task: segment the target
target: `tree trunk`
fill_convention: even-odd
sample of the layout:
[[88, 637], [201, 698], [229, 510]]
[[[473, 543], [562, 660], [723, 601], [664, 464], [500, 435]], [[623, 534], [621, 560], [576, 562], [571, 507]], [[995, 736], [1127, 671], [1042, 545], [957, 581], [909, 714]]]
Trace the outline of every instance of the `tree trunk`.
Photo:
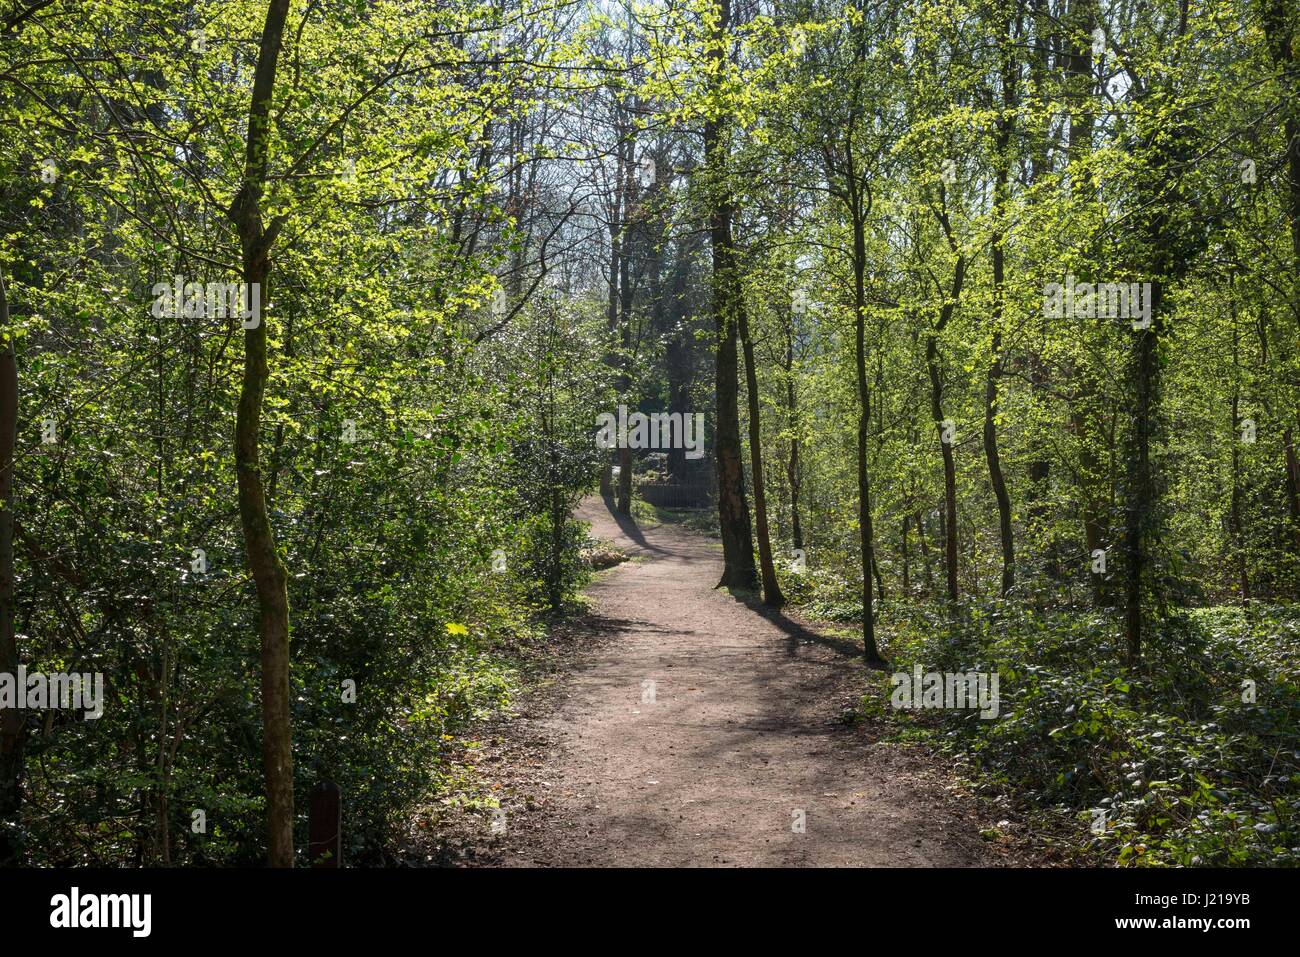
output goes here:
[[[1287, 0], [1262, 0], [1262, 22], [1266, 39], [1282, 86], [1281, 101], [1285, 115], [1283, 127], [1289, 186], [1285, 199], [1290, 230], [1293, 270], [1290, 308], [1293, 318], [1300, 328], [1300, 80], [1297, 76], [1295, 17]], [[1286, 487], [1292, 532], [1292, 543], [1296, 553], [1300, 556], [1300, 461], [1297, 457], [1293, 428], [1289, 425], [1284, 432]]]
[[[18, 396], [18, 372], [4, 277], [0, 273], [0, 336], [4, 337], [0, 347], [0, 673], [16, 675], [19, 662], [16, 634], [14, 541], [14, 515], [13, 502]], [[19, 817], [21, 810], [25, 736], [25, 714], [17, 708], [0, 709], [0, 866], [16, 866], [21, 855]]]
[[616, 508], [619, 513], [625, 515], [630, 515], [631, 507], [631, 491], [633, 466], [630, 449], [625, 445], [618, 449], [619, 476], [617, 487]]
[[750, 335], [747, 311], [742, 301], [737, 301], [738, 331], [742, 345], [746, 379], [751, 472], [754, 492], [754, 513], [764, 605], [775, 608], [782, 607], [786, 603], [777, 580], [769, 534], [761, 444], [760, 400], [753, 345]]
[[[998, 383], [1002, 369], [1000, 332], [995, 332], [993, 338], [994, 356], [986, 378], [985, 414], [983, 436], [984, 448], [999, 515], [999, 526], [1002, 555], [1002, 571], [1000, 593], [1003, 598], [1007, 597], [1014, 585], [1015, 571], [1014, 537], [1010, 500], [1001, 466], [996, 427], [996, 414], [998, 398]], [[994, 274], [1001, 274], [1000, 262]], [[1001, 283], [1000, 277], [995, 279], [995, 283]], [[1000, 259], [996, 252], [995, 259]]]
[[[1070, 166], [1071, 196], [1096, 195], [1096, 183], [1085, 160], [1091, 152], [1095, 113], [1092, 107], [1098, 82], [1094, 76], [1091, 49], [1085, 42], [1097, 25], [1096, 0], [1077, 0], [1071, 7], [1061, 38], [1069, 102], [1078, 105], [1068, 113], [1066, 149]], [[1090, 569], [1093, 551], [1107, 548], [1110, 533], [1108, 514], [1103, 496], [1096, 491], [1102, 470], [1091, 438], [1100, 439], [1104, 431], [1092, 421], [1100, 417], [1099, 388], [1092, 375], [1085, 372], [1080, 378], [1076, 403], [1071, 412], [1072, 424], [1080, 446], [1080, 463], [1078, 478], [1085, 546]], [[1107, 607], [1112, 603], [1105, 574], [1090, 572], [1093, 600], [1097, 607]], [[1052, 565], [1057, 566], [1056, 556], [1053, 552]]]
[[[1193, 234], [1174, 235], [1171, 208], [1179, 199], [1179, 180], [1190, 159], [1186, 140], [1192, 120], [1180, 119], [1172, 128], [1156, 120], [1173, 91], [1150, 88], [1140, 95], [1151, 102], [1146, 121], [1137, 127], [1138, 141], [1149, 151], [1143, 167], [1144, 178], [1134, 198], [1138, 212], [1135, 240], [1145, 254], [1141, 259], [1150, 277], [1149, 324], [1135, 331], [1132, 387], [1134, 391], [1133, 426], [1128, 455], [1126, 517], [1126, 603], [1124, 621], [1128, 666], [1139, 668], [1143, 641], [1144, 614], [1143, 603], [1149, 591], [1153, 606], [1164, 613], [1163, 586], [1158, 577], [1148, 577], [1145, 565], [1148, 554], [1144, 539], [1158, 536], [1161, 525], [1158, 496], [1150, 460], [1152, 440], [1160, 417], [1160, 363], [1157, 346], [1164, 327], [1163, 303], [1167, 283], [1183, 274], [1191, 257], [1188, 248], [1175, 252], [1179, 239], [1195, 239]], [[1186, 6], [1176, 34], [1180, 39], [1187, 30]]]
[[1292, 528], [1292, 539], [1295, 552], [1300, 556], [1300, 459], [1297, 455], [1294, 428], [1289, 425], [1284, 431], [1284, 444], [1287, 498]]
[[798, 399], [794, 375], [793, 338], [792, 329], [786, 328], [786, 346], [784, 368], [786, 379], [786, 394], [788, 418], [788, 425], [791, 433], [789, 455], [787, 466], [787, 476], [790, 492], [791, 534], [793, 549], [803, 549], [803, 537], [799, 501], [801, 477], [800, 468], [799, 414]]
[[[668, 412], [690, 415], [690, 378], [687, 366], [687, 347], [683, 341], [684, 333], [675, 324], [666, 347], [665, 354], [666, 373], [668, 380]], [[666, 472], [670, 478], [680, 480], [686, 479], [688, 475], [688, 462], [684, 445], [675, 443], [667, 450]]]
[[[688, 295], [688, 287], [697, 239], [691, 234], [679, 240], [670, 291], [670, 305], [664, 321], [668, 326], [665, 359], [670, 413], [690, 414], [691, 386], [694, 375], [694, 361], [695, 339], [687, 325], [684, 303]], [[676, 445], [668, 450], [666, 470], [673, 479], [685, 479], [692, 474], [684, 446]]]
[[[616, 188], [607, 208], [610, 243], [610, 267], [607, 291], [607, 330], [611, 347], [605, 357], [605, 363], [616, 372], [615, 387], [618, 403], [624, 403], [627, 384], [625, 361], [622, 351], [624, 336], [620, 326], [620, 278], [622, 274], [623, 244], [622, 208], [623, 196], [623, 168], [625, 148], [622, 128], [620, 124], [615, 130], [619, 137], [615, 178]], [[601, 495], [621, 495], [626, 449], [620, 447], [615, 450], [613, 457], [620, 467], [620, 481], [616, 487], [613, 483], [611, 462], [605, 462], [601, 476]], [[626, 514], [626, 496], [621, 504], [616, 496], [614, 509]]]
[[1231, 404], [1232, 451], [1231, 458], [1231, 491], [1229, 521], [1230, 546], [1234, 554], [1241, 600], [1243, 607], [1249, 607], [1251, 595], [1248, 567], [1246, 555], [1242, 509], [1242, 494], [1240, 470], [1240, 437], [1239, 398], [1235, 386]]
[[[248, 563], [255, 583], [259, 609], [264, 769], [267, 795], [268, 863], [275, 868], [294, 866], [293, 826], [293, 767], [290, 720], [289, 655], [289, 614], [286, 570], [279, 557], [268, 513], [259, 460], [260, 417], [269, 370], [265, 320], [245, 330], [245, 361], [236, 421], [235, 452], [240, 514]], [[269, 253], [283, 220], [275, 220], [268, 230], [263, 225], [261, 202], [268, 166], [271, 102], [289, 0], [270, 0], [263, 29], [250, 106], [244, 180], [229, 212], [241, 239], [243, 280], [249, 290], [257, 286], [263, 303], [270, 303], [267, 285], [270, 269]]]
[[900, 549], [902, 585], [902, 592], [905, 600], [910, 597], [910, 579], [908, 534], [910, 521], [908, 516], [904, 515], [901, 524]]
[[[864, 214], [858, 202], [854, 177], [849, 175], [853, 225], [854, 263], [855, 375], [859, 407], [856, 466], [858, 485], [858, 506], [860, 534], [864, 659], [868, 667], [884, 669], [888, 664], [880, 653], [876, 639], [872, 587], [872, 576], [875, 563], [868, 450], [871, 409], [871, 395], [866, 376], [866, 347], [865, 336], [866, 314], [865, 264], [866, 251]], [[852, 169], [851, 154], [847, 162]]]
[[[1079, 481], [1084, 539], [1090, 570], [1093, 553], [1099, 549], [1105, 551], [1110, 534], [1110, 527], [1106, 520], [1107, 509], [1104, 499], [1096, 493], [1097, 477], [1101, 470], [1101, 464], [1094, 448], [1094, 442], [1100, 443], [1104, 437], [1102, 430], [1090, 427], [1090, 413], [1077, 405], [1071, 412], [1071, 422], [1079, 443]], [[1109, 607], [1114, 603], [1107, 583], [1106, 573], [1089, 572], [1093, 602], [1097, 608]], [[1090, 397], [1096, 392], [1085, 379], [1085, 396]]]
[[[628, 248], [631, 243], [627, 228], [629, 216], [624, 215], [624, 221], [618, 279], [618, 309], [620, 337], [622, 348], [618, 386], [620, 401], [627, 403], [632, 381], [632, 332], [631, 328], [633, 295], [630, 262], [632, 258]], [[631, 515], [631, 506], [633, 467], [631, 449], [624, 444], [618, 449], [618, 459], [620, 467], [616, 508], [620, 514]], [[630, 182], [633, 174], [632, 142], [628, 140], [626, 160], [621, 164], [624, 171], [621, 181], [622, 199], [619, 206], [626, 212], [629, 208], [631, 192]]]
[[965, 258], [960, 254], [955, 264], [951, 295], [941, 308], [939, 321], [927, 337], [926, 358], [931, 387], [931, 413], [940, 439], [944, 473], [944, 494], [945, 508], [943, 526], [945, 545], [945, 566], [948, 602], [956, 604], [959, 598], [958, 565], [958, 531], [953, 442], [944, 440], [943, 384], [938, 345], [938, 337], [950, 320], [964, 285]]
[[994, 294], [994, 306], [991, 360], [986, 379], [983, 442], [992, 488], [997, 502], [1002, 559], [1001, 597], [1006, 598], [1014, 585], [1015, 575], [1014, 537], [1010, 500], [1000, 461], [997, 431], [997, 412], [999, 383], [1002, 373], [1002, 324], [1005, 314], [1005, 229], [1002, 220], [1007, 198], [1010, 158], [1008, 154], [1016, 102], [1016, 66], [1012, 49], [1014, 37], [1009, 16], [1004, 29], [1006, 47], [1002, 53], [1002, 77], [1004, 116], [998, 120], [994, 160], [996, 164], [993, 209], [995, 231], [991, 239]]
[[1239, 332], [1236, 297], [1231, 276], [1229, 282], [1229, 300], [1232, 325], [1232, 390], [1230, 414], [1231, 442], [1231, 490], [1229, 520], [1229, 535], [1230, 545], [1236, 565], [1241, 601], [1244, 608], [1249, 608], [1251, 594], [1245, 542], [1240, 462], [1241, 433], [1240, 402]]
[[[1126, 574], [1125, 638], [1129, 663], [1135, 667], [1140, 660], [1143, 636], [1143, 586], [1145, 566], [1144, 538], [1146, 521], [1154, 499], [1150, 466], [1150, 442], [1153, 425], [1153, 411], [1156, 369], [1156, 333], [1154, 325], [1136, 332], [1134, 371], [1135, 398], [1133, 435], [1131, 440], [1128, 467], [1129, 494], [1126, 506], [1125, 556]], [[1152, 281], [1152, 313], [1154, 318], [1160, 296], [1161, 282]]]
[[929, 599], [933, 591], [933, 575], [922, 512], [918, 511], [915, 516], [918, 535], [918, 548], [922, 560], [923, 572], [923, 598]]
[[[752, 590], [757, 582], [744, 477], [738, 406], [737, 303], [737, 278], [732, 236], [733, 205], [730, 198], [727, 132], [722, 120], [711, 116], [704, 124], [704, 148], [710, 175], [710, 230], [713, 264], [713, 305], [716, 340], [715, 382], [717, 423], [715, 443], [718, 489], [719, 522], [723, 549], [724, 571], [718, 586]], [[718, 23], [709, 55], [719, 72], [730, 21], [730, 0], [717, 0]]]
[[[864, 658], [870, 667], [883, 667], [883, 659], [879, 652], [875, 636], [874, 607], [872, 589], [872, 571], [874, 564], [874, 539], [871, 514], [870, 479], [867, 450], [869, 433], [870, 395], [860, 381], [856, 466], [859, 494], [858, 509], [860, 532], [861, 570], [861, 584], [863, 600], [863, 624]], [[859, 317], [857, 334], [859, 357], [863, 349], [862, 319]], [[859, 362], [859, 374], [861, 377], [861, 366]]]

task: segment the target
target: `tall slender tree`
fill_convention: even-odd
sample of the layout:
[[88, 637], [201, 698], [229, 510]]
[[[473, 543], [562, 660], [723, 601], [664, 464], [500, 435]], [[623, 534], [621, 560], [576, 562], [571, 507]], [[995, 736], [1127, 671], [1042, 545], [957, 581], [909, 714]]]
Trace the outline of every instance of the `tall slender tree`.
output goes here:
[[733, 233], [734, 203], [730, 181], [731, 122], [721, 95], [721, 84], [731, 42], [731, 0], [715, 0], [711, 9], [713, 19], [706, 52], [710, 65], [710, 98], [703, 133], [707, 178], [708, 212], [713, 264], [712, 302], [715, 330], [715, 397], [717, 426], [714, 443], [718, 490], [718, 505], [724, 567], [718, 586], [752, 590], [757, 583], [742, 454], [738, 390], [738, 338], [741, 295]]
[[[289, 653], [290, 627], [286, 569], [279, 554], [269, 515], [260, 462], [260, 426], [266, 387], [270, 372], [267, 339], [267, 317], [256, 316], [244, 323], [244, 367], [236, 420], [235, 453], [239, 506], [247, 560], [255, 583], [259, 612], [264, 771], [267, 797], [268, 863], [275, 868], [294, 866], [293, 824], [294, 820], [293, 757], [291, 739]], [[271, 107], [289, 0], [269, 0], [261, 37], [247, 122], [245, 161], [242, 183], [228, 211], [239, 235], [246, 298], [257, 288], [263, 303], [270, 306], [271, 249], [284, 225], [282, 215], [265, 224], [262, 203], [268, 174], [272, 119]]]

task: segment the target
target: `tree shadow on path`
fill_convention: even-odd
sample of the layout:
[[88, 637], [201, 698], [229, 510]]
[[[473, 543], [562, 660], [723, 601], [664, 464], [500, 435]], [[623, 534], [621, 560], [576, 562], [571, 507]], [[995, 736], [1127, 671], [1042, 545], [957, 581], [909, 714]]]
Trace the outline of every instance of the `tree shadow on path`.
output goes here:
[[619, 513], [616, 508], [613, 496], [609, 494], [600, 496], [609, 515], [617, 524], [622, 534], [644, 550], [666, 555], [674, 553], [652, 544], [647, 540], [634, 519], [630, 516]]
[[821, 633], [806, 627], [777, 610], [764, 605], [758, 595], [734, 592], [734, 597], [760, 616], [788, 635], [787, 650], [791, 656], [797, 655], [799, 642], [812, 642], [828, 648], [846, 657], [862, 659], [863, 650], [861, 645], [851, 640]]

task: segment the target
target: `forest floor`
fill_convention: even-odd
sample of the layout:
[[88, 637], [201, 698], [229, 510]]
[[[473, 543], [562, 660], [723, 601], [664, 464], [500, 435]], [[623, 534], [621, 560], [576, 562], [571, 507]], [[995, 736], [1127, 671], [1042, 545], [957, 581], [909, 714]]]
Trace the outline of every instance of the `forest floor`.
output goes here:
[[612, 542], [632, 559], [600, 574], [588, 590], [594, 606], [552, 668], [551, 678], [534, 686], [509, 715], [498, 719], [463, 757], [473, 785], [416, 820], [411, 863], [455, 865], [566, 866], [1015, 866], [1031, 855], [1019, 827], [965, 791], [947, 765], [919, 746], [889, 740], [888, 729], [857, 714], [865, 673], [856, 644], [714, 588], [722, 570], [720, 548], [715, 540], [672, 523], [641, 528], [596, 497], [584, 501], [577, 517], [591, 524], [591, 536]]

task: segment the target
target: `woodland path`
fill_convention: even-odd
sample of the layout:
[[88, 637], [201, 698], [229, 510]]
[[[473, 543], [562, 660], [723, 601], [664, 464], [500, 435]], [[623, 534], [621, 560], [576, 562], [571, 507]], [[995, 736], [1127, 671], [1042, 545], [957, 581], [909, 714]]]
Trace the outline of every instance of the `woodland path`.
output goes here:
[[[947, 774], [933, 759], [913, 748], [877, 741], [879, 728], [842, 719], [862, 693], [864, 669], [853, 642], [823, 635], [791, 619], [714, 590], [721, 571], [720, 546], [698, 533], [669, 523], [643, 530], [596, 497], [584, 501], [577, 516], [635, 559], [602, 573], [588, 591], [595, 603], [593, 621], [604, 637], [584, 663], [563, 680], [548, 705], [524, 717], [539, 743], [526, 773], [499, 792], [507, 815], [506, 835], [496, 837], [491, 856], [508, 866], [989, 866], [998, 857], [981, 837], [970, 797], [949, 790]], [[642, 700], [647, 681], [654, 681], [654, 702]], [[804, 832], [793, 829], [798, 809], [805, 813]]]

